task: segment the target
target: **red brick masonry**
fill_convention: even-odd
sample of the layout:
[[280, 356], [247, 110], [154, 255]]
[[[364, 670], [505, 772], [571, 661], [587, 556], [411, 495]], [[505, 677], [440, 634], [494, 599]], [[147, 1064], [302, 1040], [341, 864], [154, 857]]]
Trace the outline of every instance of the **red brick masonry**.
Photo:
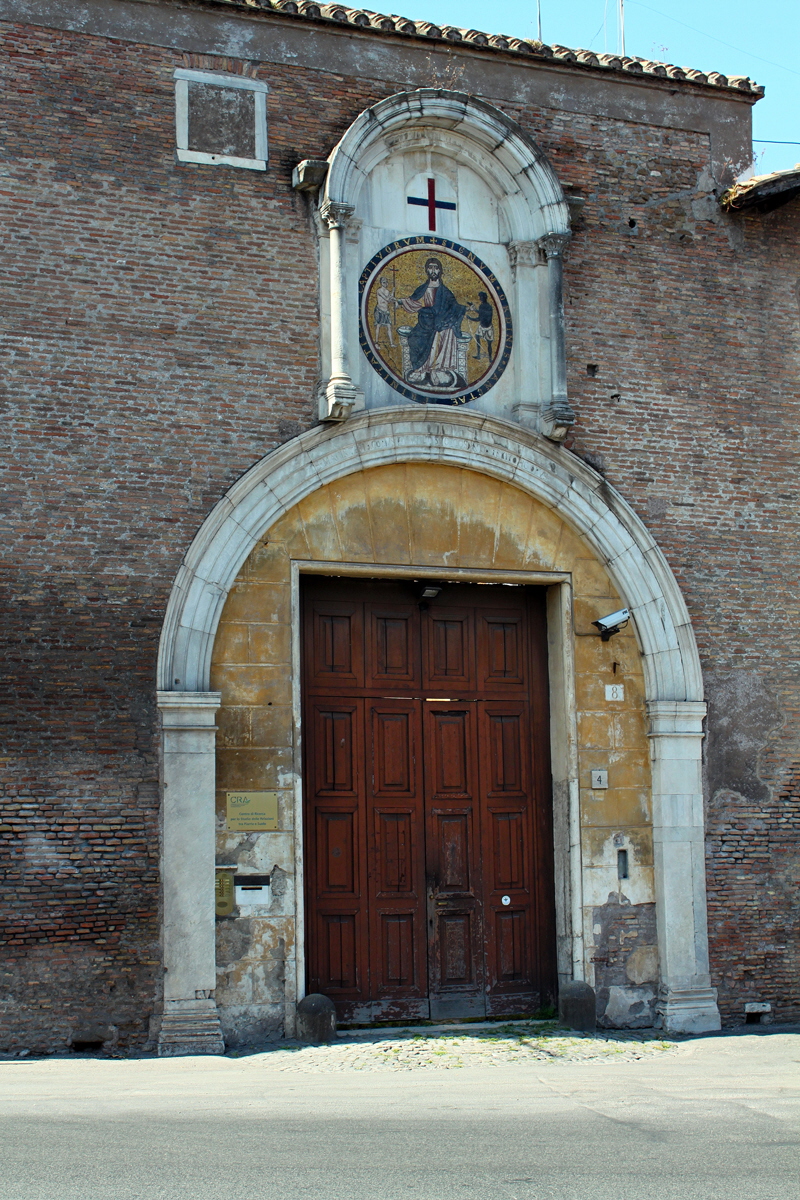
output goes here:
[[[173, 70], [191, 62], [184, 51], [30, 25], [3, 25], [5, 161], [0, 192], [6, 237], [2, 289], [7, 500], [2, 568], [8, 648], [4, 673], [2, 855], [5, 952], [0, 983], [0, 1048], [52, 1049], [80, 1039], [141, 1047], [159, 994], [157, 741], [155, 659], [165, 604], [183, 555], [205, 516], [234, 481], [271, 448], [314, 424], [319, 334], [316, 246], [307, 200], [291, 189], [291, 170], [301, 158], [324, 158], [360, 110], [409, 85], [405, 77], [373, 79], [306, 67], [260, 62], [246, 68], [267, 84], [271, 163], [266, 173], [175, 163]], [[505, 109], [544, 147], [560, 179], [586, 199], [568, 256], [566, 305], [571, 402], [580, 418], [569, 447], [601, 470], [644, 519], [672, 565], [691, 611], [717, 720], [708, 742], [708, 874], [713, 978], [726, 1022], [741, 1020], [745, 1000], [770, 1000], [779, 1021], [800, 1018], [797, 926], [800, 796], [797, 419], [800, 408], [800, 200], [766, 215], [721, 213], [706, 133], [516, 103], [512, 62]], [[430, 83], [454, 87], [470, 49], [452, 49], [447, 80], [432, 61]], [[202, 64], [227, 71], [245, 67], [210, 55]]]

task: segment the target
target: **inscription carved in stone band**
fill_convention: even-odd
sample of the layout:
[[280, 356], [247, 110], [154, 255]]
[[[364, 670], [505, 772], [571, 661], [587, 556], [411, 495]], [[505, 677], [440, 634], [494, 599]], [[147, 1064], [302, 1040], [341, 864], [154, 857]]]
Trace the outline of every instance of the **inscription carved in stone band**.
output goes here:
[[473, 252], [447, 239], [432, 236], [404, 238], [383, 248], [366, 266], [359, 280], [360, 345], [377, 374], [405, 398], [422, 403], [463, 404], [482, 395], [497, 383], [509, 360], [512, 346], [512, 321], [507, 299], [494, 273]]

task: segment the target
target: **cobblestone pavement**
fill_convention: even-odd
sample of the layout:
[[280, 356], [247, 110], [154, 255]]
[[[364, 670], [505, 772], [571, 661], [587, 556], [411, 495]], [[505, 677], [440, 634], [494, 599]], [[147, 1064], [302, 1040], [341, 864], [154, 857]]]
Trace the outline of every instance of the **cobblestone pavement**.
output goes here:
[[618, 1032], [604, 1031], [596, 1035], [571, 1033], [550, 1022], [515, 1022], [471, 1031], [462, 1027], [453, 1031], [410, 1029], [377, 1032], [340, 1034], [332, 1045], [303, 1045], [288, 1041], [258, 1056], [269, 1070], [323, 1074], [357, 1071], [368, 1072], [430, 1070], [448, 1070], [480, 1065], [503, 1065], [541, 1061], [620, 1062], [677, 1053], [681, 1043], [646, 1030]]

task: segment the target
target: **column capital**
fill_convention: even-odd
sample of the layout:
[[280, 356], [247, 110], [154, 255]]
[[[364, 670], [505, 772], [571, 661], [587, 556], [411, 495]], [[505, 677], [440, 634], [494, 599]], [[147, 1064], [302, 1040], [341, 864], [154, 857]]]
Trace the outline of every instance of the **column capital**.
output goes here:
[[548, 232], [536, 240], [536, 244], [542, 251], [545, 255], [548, 261], [552, 259], [561, 257], [572, 235], [568, 232]]
[[513, 270], [520, 266], [535, 267], [543, 261], [543, 254], [538, 242], [534, 241], [512, 241], [507, 244], [509, 259]]
[[162, 726], [166, 729], [182, 729], [215, 728], [215, 716], [221, 704], [221, 692], [179, 692], [157, 691], [157, 702], [162, 718]]
[[339, 228], [344, 228], [355, 210], [354, 206], [341, 202], [325, 200], [320, 208], [320, 215], [330, 229]]
[[647, 710], [650, 721], [649, 737], [656, 738], [681, 736], [688, 737], [704, 737], [703, 722], [708, 708], [704, 701], [647, 701]]

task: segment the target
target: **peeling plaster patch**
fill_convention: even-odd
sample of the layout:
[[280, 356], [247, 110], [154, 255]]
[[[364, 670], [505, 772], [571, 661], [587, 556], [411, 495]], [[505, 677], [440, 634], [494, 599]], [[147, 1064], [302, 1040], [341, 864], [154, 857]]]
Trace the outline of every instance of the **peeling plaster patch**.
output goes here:
[[282, 913], [286, 910], [285, 903], [290, 879], [285, 871], [276, 864], [272, 867], [270, 875], [271, 885], [271, 896], [270, 911]]
[[743, 225], [743, 217], [739, 214], [731, 214], [727, 222], [725, 228], [726, 235], [730, 246], [733, 251], [740, 252], [745, 250], [745, 235]]
[[608, 990], [608, 999], [604, 1015], [604, 1025], [618, 1028], [628, 1028], [649, 1027], [653, 1025], [653, 1014], [656, 994], [654, 988], [638, 988], [611, 986]]
[[[226, 838], [225, 855], [227, 860], [242, 864], [248, 862], [249, 857], [253, 854], [259, 835], [255, 833], [250, 833], [234, 844], [228, 843]], [[225, 818], [223, 814], [220, 818], [223, 832], [225, 827]]]
[[626, 1028], [647, 1028], [655, 1025], [655, 1004], [657, 992], [658, 964], [655, 907], [653, 903], [633, 904], [621, 893], [611, 892], [606, 904], [593, 908], [593, 926], [601, 931], [596, 933], [593, 953], [598, 1024], [605, 1027]]
[[708, 740], [706, 758], [707, 793], [712, 806], [725, 805], [726, 793], [736, 793], [751, 800], [767, 800], [771, 790], [759, 776], [759, 758], [773, 730], [781, 724], [781, 714], [775, 699], [767, 689], [759, 673], [754, 671], [720, 672], [705, 672], [705, 684], [708, 703]]
[[[294, 833], [290, 830], [283, 830], [276, 832], [249, 833], [245, 838], [237, 840], [238, 835], [228, 834], [223, 830], [218, 830], [217, 845], [217, 859], [220, 864], [236, 864], [238, 868], [259, 873], [272, 873], [279, 868], [286, 876], [290, 876], [294, 857]], [[284, 864], [280, 867], [274, 867], [273, 864]]]
[[[654, 901], [654, 885], [652, 859], [652, 843], [649, 829], [633, 829], [608, 835], [608, 830], [584, 827], [582, 839], [584, 870], [584, 901], [587, 906], [601, 906], [605, 900], [634, 905], [646, 904]], [[627, 850], [629, 858], [629, 878], [618, 880], [618, 853], [620, 849]], [[624, 886], [625, 892], [612, 890]]]
[[681, 243], [689, 243], [697, 236], [702, 236], [704, 231], [697, 226], [711, 223], [723, 229], [733, 250], [744, 249], [744, 236], [739, 223], [721, 210], [718, 201], [718, 186], [710, 172], [705, 168], [699, 172], [694, 187], [683, 189], [664, 195], [657, 195], [645, 203], [645, 209], [658, 209], [668, 225], [672, 224], [672, 238]]
[[628, 957], [626, 965], [626, 973], [631, 982], [637, 985], [652, 981], [657, 978], [658, 966], [658, 954], [656, 945], [643, 945], [634, 950]]
[[217, 963], [221, 966], [235, 963], [242, 959], [248, 953], [252, 941], [251, 918], [241, 918], [234, 920], [218, 921], [216, 945]]
[[251, 1048], [280, 1040], [283, 1034], [284, 1014], [284, 1005], [280, 1003], [266, 1004], [229, 1005], [219, 1010], [220, 1020], [226, 1045], [229, 1049]]
[[691, 212], [695, 220], [700, 221], [711, 221], [715, 219], [718, 207], [714, 194], [710, 194], [691, 201]]
[[[282, 1034], [286, 1012], [286, 962], [294, 959], [293, 920], [282, 916], [269, 915], [263, 910], [249, 917], [222, 921], [218, 923], [217, 982], [215, 997], [226, 1042], [231, 1047], [260, 1045]], [[292, 882], [278, 867], [279, 882]]]

